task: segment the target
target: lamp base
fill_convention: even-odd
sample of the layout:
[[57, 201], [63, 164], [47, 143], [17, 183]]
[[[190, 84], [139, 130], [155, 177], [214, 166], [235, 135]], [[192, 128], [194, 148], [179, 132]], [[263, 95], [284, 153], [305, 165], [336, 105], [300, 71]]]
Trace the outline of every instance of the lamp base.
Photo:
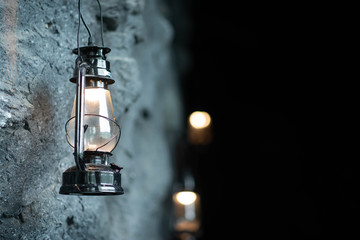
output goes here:
[[86, 171], [80, 171], [76, 166], [72, 166], [63, 173], [63, 182], [61, 187], [59, 193], [69, 195], [69, 194], [88, 195], [119, 195], [124, 194], [124, 190], [121, 186], [121, 176], [120, 171], [122, 168], [117, 166], [114, 164], [107, 165], [90, 163], [86, 163]]

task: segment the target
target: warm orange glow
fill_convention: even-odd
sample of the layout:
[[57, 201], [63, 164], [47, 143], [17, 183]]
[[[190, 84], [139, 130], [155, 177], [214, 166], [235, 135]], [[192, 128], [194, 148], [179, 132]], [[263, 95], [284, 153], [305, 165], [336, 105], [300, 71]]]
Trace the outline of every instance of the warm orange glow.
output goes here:
[[209, 114], [206, 112], [200, 111], [196, 111], [192, 113], [189, 118], [189, 123], [190, 121], [191, 126], [197, 129], [205, 128], [209, 126], [211, 122], [211, 118]]
[[[114, 123], [107, 119], [115, 120], [111, 98], [111, 95], [109, 90], [102, 88], [85, 88], [85, 114], [84, 123], [88, 126], [84, 134], [84, 151], [98, 151], [111, 152], [116, 145], [116, 138], [113, 138], [118, 132], [117, 126]], [[75, 141], [75, 117], [69, 122], [68, 133], [68, 137], [69, 143], [73, 144]], [[71, 116], [74, 117], [76, 112], [76, 96], [74, 102], [72, 111]], [[104, 117], [99, 117], [98, 115], [102, 116]]]
[[189, 205], [195, 202], [197, 198], [197, 194], [191, 191], [181, 191], [183, 192], [178, 192], [175, 196], [176, 200], [183, 205]]

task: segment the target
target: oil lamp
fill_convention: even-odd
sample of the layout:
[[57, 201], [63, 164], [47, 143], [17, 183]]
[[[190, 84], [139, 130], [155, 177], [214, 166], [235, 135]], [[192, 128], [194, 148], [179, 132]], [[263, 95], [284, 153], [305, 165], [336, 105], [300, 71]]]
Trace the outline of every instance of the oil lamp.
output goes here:
[[[76, 84], [76, 93], [73, 107], [70, 118], [65, 125], [66, 137], [69, 144], [74, 150], [74, 156], [76, 165], [69, 168], [63, 173], [63, 179], [60, 194], [104, 195], [119, 195], [124, 193], [121, 184], [121, 167], [109, 162], [109, 158], [112, 154], [111, 153], [118, 143], [121, 131], [120, 127], [115, 121], [110, 92], [108, 87], [115, 82], [111, 77], [110, 64], [106, 59], [106, 55], [112, 50], [103, 46], [103, 36], [102, 31], [103, 27], [100, 2], [98, 1], [100, 10], [102, 47], [93, 45], [91, 34], [81, 14], [79, 0], [78, 5], [79, 14], [78, 45], [72, 52], [78, 56], [75, 63], [75, 69], [74, 74], [70, 81]], [[80, 18], [89, 33], [89, 39], [88, 46], [79, 47]]]
[[173, 195], [173, 202], [175, 222], [174, 223], [174, 228], [177, 239], [186, 240], [194, 239], [199, 233], [201, 225], [200, 200], [200, 196], [195, 190], [195, 183], [194, 178], [190, 172], [191, 171], [185, 171], [183, 174], [183, 178], [177, 190]]
[[189, 116], [188, 123], [188, 139], [191, 144], [196, 145], [208, 145], [212, 140], [212, 122], [211, 117], [207, 112], [201, 111], [195, 111]]

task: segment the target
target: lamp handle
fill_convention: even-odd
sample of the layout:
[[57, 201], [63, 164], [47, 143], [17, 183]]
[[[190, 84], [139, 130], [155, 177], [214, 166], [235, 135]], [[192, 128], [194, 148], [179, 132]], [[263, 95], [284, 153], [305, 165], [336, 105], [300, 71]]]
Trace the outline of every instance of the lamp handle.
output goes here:
[[79, 62], [78, 71], [76, 100], [76, 104], [75, 127], [75, 135], [74, 154], [75, 160], [77, 167], [80, 171], [85, 171], [84, 150], [84, 136], [85, 128], [84, 130], [85, 102], [85, 91], [86, 71], [90, 66], [85, 62]]

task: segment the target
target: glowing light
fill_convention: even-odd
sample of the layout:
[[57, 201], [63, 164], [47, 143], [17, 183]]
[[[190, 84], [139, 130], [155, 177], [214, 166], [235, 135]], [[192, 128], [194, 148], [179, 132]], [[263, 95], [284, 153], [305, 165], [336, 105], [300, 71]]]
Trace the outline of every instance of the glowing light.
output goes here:
[[[107, 119], [107, 118], [115, 120], [111, 98], [110, 91], [106, 89], [102, 88], [85, 88], [85, 114], [84, 123], [88, 126], [84, 134], [84, 151], [96, 151], [111, 152], [116, 145], [116, 138], [111, 139], [118, 132], [116, 125]], [[69, 143], [75, 143], [75, 117], [69, 122], [68, 133], [68, 137]], [[76, 96], [74, 102], [72, 111], [71, 116], [74, 117], [76, 112]], [[102, 116], [104, 117], [99, 117], [98, 115]]]
[[207, 112], [200, 111], [196, 111], [192, 113], [189, 118], [189, 123], [190, 121], [191, 126], [198, 129], [205, 128], [210, 125], [211, 121], [211, 117], [210, 116]]
[[177, 193], [175, 196], [176, 200], [180, 203], [184, 205], [189, 205], [195, 202], [197, 198], [197, 197], [196, 193], [189, 191], [184, 191]]

